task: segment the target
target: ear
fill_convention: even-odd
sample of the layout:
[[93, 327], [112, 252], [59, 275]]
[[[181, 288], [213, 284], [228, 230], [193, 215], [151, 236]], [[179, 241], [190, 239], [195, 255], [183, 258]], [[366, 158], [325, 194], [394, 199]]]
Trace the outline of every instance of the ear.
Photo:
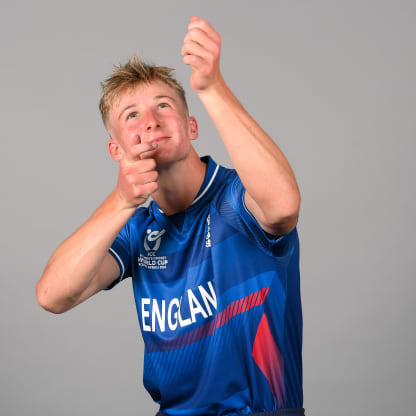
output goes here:
[[120, 161], [123, 155], [122, 150], [119, 144], [113, 139], [111, 139], [108, 143], [108, 150], [110, 155], [112, 159], [116, 161]]
[[189, 123], [189, 131], [190, 139], [193, 140], [197, 139], [198, 137], [198, 124], [196, 119], [192, 116], [190, 116], [188, 121]]

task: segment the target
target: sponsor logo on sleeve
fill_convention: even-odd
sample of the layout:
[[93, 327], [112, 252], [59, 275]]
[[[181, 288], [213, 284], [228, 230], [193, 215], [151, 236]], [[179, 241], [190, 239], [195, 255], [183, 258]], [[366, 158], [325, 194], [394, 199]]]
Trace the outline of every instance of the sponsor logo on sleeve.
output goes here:
[[211, 248], [211, 226], [210, 215], [209, 213], [206, 219], [207, 224], [206, 229], [205, 243], [205, 247], [209, 248], [210, 246]]

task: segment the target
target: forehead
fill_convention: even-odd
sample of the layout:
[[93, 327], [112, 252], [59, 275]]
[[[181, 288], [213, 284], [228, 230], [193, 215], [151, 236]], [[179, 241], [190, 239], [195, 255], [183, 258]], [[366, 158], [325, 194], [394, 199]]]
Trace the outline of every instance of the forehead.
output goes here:
[[151, 101], [159, 97], [170, 97], [174, 100], [179, 102], [181, 101], [178, 93], [172, 88], [166, 84], [161, 81], [153, 81], [149, 83], [141, 83], [129, 88], [120, 94], [117, 100], [115, 100], [113, 107], [114, 109], [118, 108], [119, 109], [125, 105], [134, 104], [139, 105], [148, 101]]
[[112, 101], [108, 114], [108, 121], [106, 125], [109, 130], [111, 136], [114, 132], [112, 131], [119, 125], [121, 113], [122, 114], [127, 107], [136, 108], [139, 112], [141, 107], [150, 105], [160, 99], [159, 97], [170, 97], [175, 103], [180, 112], [186, 116], [188, 114], [186, 105], [183, 101], [179, 93], [173, 88], [161, 81], [157, 80], [149, 83], [140, 83], [128, 88], [117, 95]]

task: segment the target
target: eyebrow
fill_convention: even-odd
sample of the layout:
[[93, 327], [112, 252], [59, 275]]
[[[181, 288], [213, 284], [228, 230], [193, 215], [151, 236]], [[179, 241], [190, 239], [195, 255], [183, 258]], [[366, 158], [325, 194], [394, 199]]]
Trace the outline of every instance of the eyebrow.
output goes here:
[[[174, 102], [176, 102], [175, 98], [172, 97], [167, 95], [158, 95], [160, 96], [155, 96], [154, 99], [155, 100], [166, 98], [167, 98], [173, 101]], [[118, 119], [120, 119], [121, 115], [127, 110], [137, 105], [136, 103], [133, 103], [124, 108], [120, 113]]]
[[137, 105], [138, 104], [133, 103], [135, 104], [131, 104], [129, 105], [120, 112], [118, 119], [120, 119], [121, 115], [127, 110]]
[[155, 99], [159, 99], [166, 98], [170, 99], [175, 102], [177, 101], [171, 96], [163, 95], [159, 95], [161, 96], [156, 96]]

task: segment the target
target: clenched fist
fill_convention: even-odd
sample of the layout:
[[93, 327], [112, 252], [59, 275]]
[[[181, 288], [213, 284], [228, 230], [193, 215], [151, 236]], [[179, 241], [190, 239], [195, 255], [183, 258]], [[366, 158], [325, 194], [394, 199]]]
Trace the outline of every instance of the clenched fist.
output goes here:
[[151, 157], [155, 154], [157, 143], [138, 143], [131, 146], [130, 149], [123, 154], [120, 160], [118, 181], [116, 189], [117, 194], [126, 204], [126, 208], [137, 207], [145, 202], [151, 194], [158, 189], [158, 173], [156, 169], [156, 160]]
[[191, 87], [198, 93], [205, 91], [221, 79], [219, 64], [220, 59], [221, 41], [221, 37], [206, 20], [193, 16], [188, 26], [188, 31], [184, 39], [184, 43], [182, 48], [183, 62], [192, 67], [192, 73], [190, 81]]

